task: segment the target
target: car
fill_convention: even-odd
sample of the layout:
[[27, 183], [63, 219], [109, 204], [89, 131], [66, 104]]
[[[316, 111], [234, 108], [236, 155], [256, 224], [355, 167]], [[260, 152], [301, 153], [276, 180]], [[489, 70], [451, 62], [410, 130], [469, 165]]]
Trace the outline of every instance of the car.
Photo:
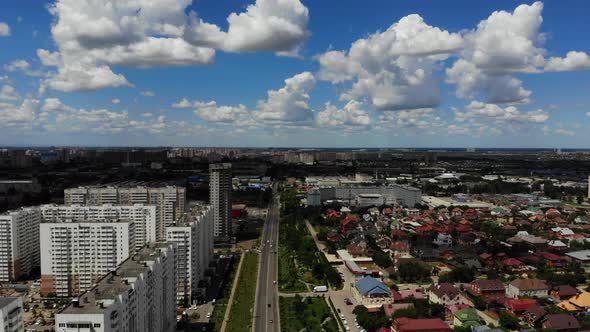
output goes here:
[[211, 313], [207, 313], [206, 317], [207, 319], [211, 318]]
[[342, 313], [340, 316], [343, 320], [345, 317]]
[[270, 308], [271, 306], [271, 304], [269, 302], [267, 306]]
[[273, 323], [273, 320], [268, 321], [271, 323]]
[[345, 304], [348, 305], [352, 305], [353, 303], [349, 298], [345, 298], [344, 301]]

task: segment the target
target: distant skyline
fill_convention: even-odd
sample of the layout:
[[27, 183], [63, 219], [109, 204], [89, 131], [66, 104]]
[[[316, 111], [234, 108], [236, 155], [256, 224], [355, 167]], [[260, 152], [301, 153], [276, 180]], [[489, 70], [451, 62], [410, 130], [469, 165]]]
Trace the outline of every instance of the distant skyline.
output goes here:
[[515, 148], [590, 148], [590, 37], [589, 2], [584, 0], [560, 1], [475, 1], [461, 0], [431, 1], [343, 0], [336, 6], [327, 1], [271, 0], [230, 1], [152, 0], [117, 1], [97, 0], [23, 0], [0, 3], [0, 146], [42, 146], [61, 145], [92, 146], [342, 147]]

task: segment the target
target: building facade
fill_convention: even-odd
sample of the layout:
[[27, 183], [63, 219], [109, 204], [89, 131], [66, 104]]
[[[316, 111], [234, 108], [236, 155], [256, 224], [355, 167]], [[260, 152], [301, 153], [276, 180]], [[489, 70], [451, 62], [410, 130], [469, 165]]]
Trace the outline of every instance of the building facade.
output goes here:
[[158, 240], [157, 232], [163, 223], [157, 205], [146, 205], [138, 203], [131, 205], [115, 205], [111, 204], [95, 205], [42, 205], [40, 207], [44, 222], [57, 222], [95, 220], [127, 220], [134, 222], [134, 227], [136, 250], [150, 242], [154, 242]]
[[155, 205], [157, 206], [161, 222], [156, 232], [158, 241], [165, 239], [165, 225], [174, 222], [184, 213], [186, 197], [186, 193], [185, 188], [173, 186], [159, 186], [135, 185], [127, 183], [123, 183], [119, 185], [79, 187], [66, 189], [64, 192], [64, 205], [98, 205], [107, 204], [130, 205], [138, 204]]
[[24, 331], [24, 324], [23, 320], [24, 316], [23, 305], [22, 299], [19, 297], [0, 297], [0, 332], [20, 332]]
[[232, 168], [230, 163], [224, 163], [220, 164], [209, 164], [210, 184], [210, 203], [213, 209], [214, 220], [215, 224], [214, 229], [214, 234], [216, 241], [228, 241], [231, 237], [232, 226], [231, 219], [231, 209], [232, 203], [231, 199], [232, 185]]
[[199, 281], [204, 280], [205, 276], [205, 272], [213, 256], [213, 238], [214, 230], [213, 209], [209, 206], [195, 206], [173, 225], [166, 227], [166, 240], [167, 242], [176, 244], [177, 254], [176, 260], [177, 282], [177, 300], [179, 304], [188, 304], [192, 303], [199, 297], [203, 295], [202, 290], [198, 288]]
[[167, 243], [153, 243], [143, 248], [136, 254], [120, 264], [117, 268], [103, 277], [93, 287], [55, 315], [55, 332], [77, 332], [81, 331], [104, 332], [124, 332], [147, 331], [174, 332], [176, 327], [176, 280], [174, 263], [175, 259], [175, 252], [174, 245]]
[[91, 288], [93, 284], [136, 251], [134, 222], [127, 220], [85, 220], [87, 221], [41, 223], [40, 227], [41, 267], [41, 291], [43, 295], [54, 294], [61, 297], [75, 296]]
[[387, 186], [359, 186], [347, 185], [324, 187], [318, 187], [309, 189], [307, 193], [307, 204], [311, 206], [320, 206], [325, 200], [339, 200], [352, 205], [366, 205], [366, 201], [371, 201], [367, 197], [372, 198], [376, 206], [379, 202], [381, 205], [399, 205], [409, 207], [414, 207], [416, 203], [420, 203], [422, 195], [421, 190], [414, 187], [395, 184]]
[[0, 215], [0, 249], [0, 282], [5, 282], [14, 281], [22, 277], [30, 275], [34, 270], [39, 268], [40, 263], [39, 240], [39, 225], [42, 218], [41, 213], [38, 208], [30, 207], [6, 212]]

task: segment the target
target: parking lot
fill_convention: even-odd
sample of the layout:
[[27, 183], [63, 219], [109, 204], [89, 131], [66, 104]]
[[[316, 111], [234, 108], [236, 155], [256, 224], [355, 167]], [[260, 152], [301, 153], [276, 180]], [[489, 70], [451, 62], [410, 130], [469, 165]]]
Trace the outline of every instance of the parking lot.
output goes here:
[[[343, 289], [337, 291], [329, 290], [329, 295], [336, 308], [341, 319], [347, 323], [344, 325], [349, 327], [349, 331], [359, 332], [362, 328], [357, 328], [355, 321], [356, 316], [352, 312], [356, 305], [356, 301], [352, 298], [352, 289], [353, 285], [356, 280], [354, 275], [343, 265], [337, 267], [338, 271], [342, 274], [344, 281], [343, 285], [344, 285]], [[345, 303], [346, 298], [350, 299], [352, 302], [351, 306]]]

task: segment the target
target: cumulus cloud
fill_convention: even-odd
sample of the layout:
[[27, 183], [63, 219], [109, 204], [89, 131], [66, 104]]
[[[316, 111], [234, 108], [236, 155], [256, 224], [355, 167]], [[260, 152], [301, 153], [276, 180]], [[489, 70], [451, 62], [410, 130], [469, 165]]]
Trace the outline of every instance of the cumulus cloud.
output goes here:
[[120, 99], [116, 98], [115, 98], [111, 100], [111, 103], [117, 105], [115, 104], [119, 104], [121, 101]]
[[574, 131], [561, 128], [557, 128], [554, 130], [555, 134], [566, 136], [575, 136], [575, 132]]
[[35, 99], [27, 98], [19, 105], [15, 105], [10, 103], [0, 103], [0, 127], [11, 127], [20, 126], [28, 124], [35, 119], [36, 115], [36, 111], [38, 107], [39, 101]]
[[196, 114], [208, 122], [227, 123], [232, 123], [239, 124], [244, 121], [248, 121], [250, 118], [250, 114], [244, 105], [232, 106], [218, 106], [214, 100], [209, 102], [195, 102], [193, 105]]
[[148, 97], [154, 97], [156, 95], [155, 92], [151, 91], [142, 91], [139, 93], [143, 96]]
[[325, 109], [317, 114], [316, 121], [320, 127], [366, 127], [371, 125], [371, 119], [369, 115], [365, 110], [361, 109], [362, 103], [351, 99], [344, 107], [340, 109], [329, 102], [325, 103]]
[[11, 31], [10, 27], [7, 23], [3, 22], [0, 22], [0, 37], [4, 37], [9, 36], [11, 35]]
[[320, 64], [319, 78], [334, 83], [353, 81], [352, 88], [341, 95], [342, 100], [367, 99], [377, 110], [384, 111], [431, 107], [440, 104], [440, 91], [432, 72], [439, 61], [444, 59], [451, 53], [461, 48], [463, 44], [461, 36], [426, 24], [420, 15], [413, 14], [403, 18], [383, 32], [374, 34], [354, 42], [348, 51], [329, 51], [317, 57]]
[[472, 101], [466, 108], [465, 112], [455, 110], [456, 120], [462, 122], [471, 119], [475, 119], [480, 118], [493, 120], [497, 123], [522, 123], [541, 124], [546, 122], [550, 117], [548, 113], [540, 109], [523, 113], [514, 106], [503, 107], [496, 104], [485, 103], [478, 101]]
[[572, 51], [567, 53], [566, 58], [552, 57], [547, 61], [545, 66], [545, 70], [550, 71], [568, 71], [586, 69], [590, 69], [590, 56], [584, 52]]
[[[187, 15], [186, 10], [193, 0], [147, 0], [102, 2], [91, 0], [58, 0], [48, 8], [55, 19], [51, 31], [59, 51], [38, 50], [37, 54], [44, 66], [58, 66], [58, 73], [46, 81], [46, 85], [53, 89], [64, 91], [90, 90], [111, 87], [130, 86], [123, 75], [113, 73], [110, 66], [119, 65], [134, 67], [146, 67], [211, 64], [214, 60], [216, 48], [234, 52], [267, 50], [278, 51], [288, 51], [300, 46], [307, 36], [308, 10], [297, 0], [258, 0], [240, 14], [233, 13], [228, 17], [229, 29], [225, 33], [216, 25], [205, 22], [192, 11]], [[79, 67], [101, 75], [100, 80], [76, 87], [80, 82]]]
[[379, 119], [382, 126], [401, 129], [402, 128], [429, 129], [441, 127], [445, 125], [445, 121], [437, 114], [437, 110], [432, 108], [424, 108], [420, 109], [416, 109], [395, 111], [387, 111], [383, 112], [379, 115]]
[[0, 90], [0, 100], [7, 101], [15, 101], [19, 99], [20, 98], [15, 88], [10, 85], [3, 85], [1, 89]]
[[186, 98], [184, 98], [179, 101], [175, 103], [172, 104], [172, 107], [175, 108], [188, 108], [192, 107], [193, 103], [192, 103]]
[[278, 90], [268, 90], [268, 99], [259, 101], [257, 105], [258, 111], [254, 113], [254, 117], [258, 120], [268, 123], [281, 124], [304, 124], [313, 120], [314, 114], [309, 105], [310, 98], [309, 93], [315, 85], [316, 81], [314, 75], [309, 72], [303, 72], [285, 80], [285, 86]]

